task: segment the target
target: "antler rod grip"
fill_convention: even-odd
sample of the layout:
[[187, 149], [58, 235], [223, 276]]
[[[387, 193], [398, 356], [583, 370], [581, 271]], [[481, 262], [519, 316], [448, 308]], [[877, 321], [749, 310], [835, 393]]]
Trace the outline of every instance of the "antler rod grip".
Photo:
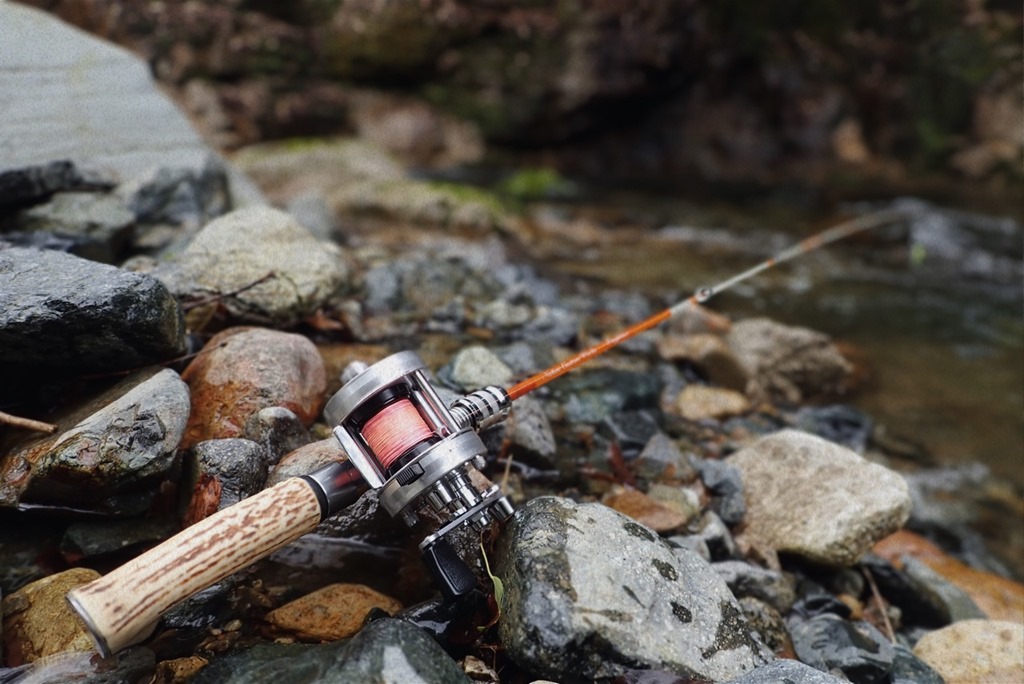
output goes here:
[[151, 635], [161, 614], [180, 601], [262, 558], [313, 529], [321, 520], [321, 504], [312, 486], [302, 478], [292, 478], [209, 516], [101, 578], [69, 592], [68, 601], [85, 623], [99, 652], [106, 657]]

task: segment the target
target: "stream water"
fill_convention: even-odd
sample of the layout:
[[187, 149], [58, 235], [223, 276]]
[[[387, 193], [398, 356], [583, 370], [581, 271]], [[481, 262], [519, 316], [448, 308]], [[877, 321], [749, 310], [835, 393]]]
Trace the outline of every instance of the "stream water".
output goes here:
[[[1024, 319], [1022, 301], [1024, 230], [1018, 220], [949, 210], [911, 200], [895, 202], [913, 212], [911, 220], [831, 246], [770, 271], [714, 299], [708, 306], [735, 319], [756, 315], [823, 331], [850, 348], [869, 376], [848, 402], [868, 413], [887, 434], [919, 445], [941, 464], [983, 463], [996, 475], [1024, 486]], [[843, 216], [812, 216], [776, 207], [742, 210], [625, 194], [572, 208], [590, 224], [589, 246], [558, 246], [567, 236], [551, 236], [551, 245], [540, 250], [552, 270], [604, 285], [641, 291], [669, 304], [700, 286], [714, 283], [752, 265], [805, 236], [858, 212], [893, 204], [851, 207]], [[551, 205], [540, 212], [566, 211]]]

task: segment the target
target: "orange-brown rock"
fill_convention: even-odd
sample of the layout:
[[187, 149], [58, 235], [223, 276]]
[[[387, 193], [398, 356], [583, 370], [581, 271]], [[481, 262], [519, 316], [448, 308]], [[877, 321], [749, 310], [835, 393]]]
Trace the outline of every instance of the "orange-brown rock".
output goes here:
[[400, 602], [365, 585], [340, 583], [329, 585], [285, 605], [267, 614], [266, 619], [277, 631], [293, 635], [299, 639], [307, 641], [331, 641], [349, 637], [355, 634], [361, 629], [367, 614], [374, 608], [379, 608], [392, 615], [403, 607]]
[[638, 490], [615, 487], [603, 497], [602, 503], [611, 508], [632, 518], [659, 533], [666, 533], [677, 529], [686, 524], [687, 518], [679, 512], [656, 501]]
[[690, 361], [704, 372], [709, 380], [716, 385], [740, 392], [745, 391], [749, 378], [747, 372], [740, 364], [723, 338], [710, 332], [685, 335], [665, 335], [658, 340], [657, 346], [659, 354], [663, 359], [670, 361]]
[[920, 639], [914, 648], [914, 654], [938, 672], [947, 684], [1007, 684], [1024, 682], [1024, 625], [1012, 622], [991, 620], [963, 620], [927, 634]]
[[1024, 623], [1024, 585], [990, 573], [975, 569], [948, 555], [939, 547], [921, 536], [909, 531], [901, 530], [875, 544], [874, 552], [898, 567], [902, 567], [902, 558], [909, 556], [917, 559], [969, 595], [978, 607], [991, 619], [1012, 621]]
[[3, 625], [3, 649], [7, 665], [14, 667], [67, 651], [90, 651], [93, 646], [83, 624], [72, 611], [65, 598], [67, 592], [100, 577], [96, 571], [84, 568], [75, 568], [35, 581], [4, 598], [2, 603]]
[[323, 362], [314, 344], [303, 336], [262, 328], [238, 327], [223, 331], [209, 341], [200, 355], [187, 367], [182, 376], [190, 387], [192, 410], [181, 446], [185, 449], [205, 440], [241, 436], [248, 418], [261, 409], [280, 405], [293, 411], [307, 427], [319, 416], [326, 387], [326, 376]]
[[745, 395], [734, 390], [700, 385], [687, 385], [680, 393], [676, 401], [676, 407], [680, 415], [689, 420], [696, 421], [710, 419], [722, 419], [748, 412], [751, 408], [750, 404]]

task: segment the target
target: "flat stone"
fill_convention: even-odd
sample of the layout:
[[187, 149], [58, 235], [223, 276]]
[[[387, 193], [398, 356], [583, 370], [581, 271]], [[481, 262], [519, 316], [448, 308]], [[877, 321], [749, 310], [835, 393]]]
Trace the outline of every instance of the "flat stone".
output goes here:
[[402, 604], [393, 598], [361, 584], [338, 583], [329, 585], [286, 604], [268, 613], [265, 619], [279, 631], [306, 641], [332, 641], [350, 637], [359, 632], [367, 615], [373, 610], [378, 609], [393, 615], [402, 609]]
[[65, 599], [66, 594], [73, 589], [99, 578], [100, 574], [93, 569], [74, 568], [36, 581], [3, 598], [3, 638], [6, 661], [11, 667], [33, 662], [66, 651], [89, 651], [94, 648], [84, 625], [76, 616]]
[[789, 630], [797, 656], [800, 661], [824, 672], [838, 670], [852, 681], [883, 684], [888, 683], [895, 656], [894, 648], [888, 639], [869, 623], [849, 621], [831, 614], [825, 614], [806, 620], [789, 620]]
[[771, 654], [750, 638], [738, 604], [717, 574], [696, 553], [672, 548], [649, 529], [602, 505], [574, 503], [566, 499], [540, 496], [523, 507], [504, 530], [499, 542], [495, 572], [502, 579], [505, 590], [499, 635], [508, 655], [531, 674], [557, 680], [589, 680], [613, 677], [639, 667], [665, 670], [687, 677], [717, 681], [735, 677], [767, 661]]
[[304, 336], [267, 329], [242, 327], [225, 330], [212, 338], [204, 348], [207, 352], [200, 355], [185, 369], [182, 376], [191, 389], [192, 413], [181, 445], [184, 449], [205, 440], [241, 436], [250, 417], [265, 407], [282, 406], [293, 412], [306, 427], [319, 417], [326, 385], [324, 366], [315, 345]]
[[263, 206], [253, 206], [235, 210], [208, 223], [174, 259], [158, 266], [152, 273], [177, 295], [187, 300], [201, 300], [215, 295], [232, 316], [241, 321], [278, 325], [289, 325], [311, 315], [339, 290], [345, 281], [348, 269], [337, 245], [319, 240], [287, 213]]
[[675, 406], [680, 416], [689, 420], [696, 421], [712, 419], [719, 420], [748, 412], [752, 407], [744, 394], [733, 390], [701, 385], [690, 384], [683, 388], [676, 400]]
[[766, 665], [761, 666], [752, 671], [737, 678], [730, 680], [724, 684], [841, 684], [844, 680], [794, 660], [780, 659]]
[[675, 335], [667, 334], [658, 339], [657, 346], [660, 357], [673, 362], [688, 361], [694, 364], [712, 384], [740, 392], [745, 391], [749, 378], [748, 373], [736, 358], [726, 342], [721, 336], [708, 333], [696, 333], [687, 335]]
[[1001, 684], [1024, 681], [1024, 623], [989, 620], [964, 620], [927, 634], [918, 641], [913, 650], [914, 654], [939, 673], [947, 684]]
[[808, 434], [791, 429], [761, 438], [728, 458], [727, 462], [739, 468], [744, 486], [747, 509], [748, 533], [780, 552], [793, 553], [814, 562], [832, 566], [852, 565], [880, 539], [900, 528], [909, 516], [911, 503], [907, 484], [899, 474], [866, 460], [852, 451]]
[[513, 371], [491, 351], [482, 346], [474, 345], [460, 350], [452, 360], [449, 375], [452, 381], [466, 391], [473, 391], [490, 385], [505, 386], [513, 379]]
[[68, 409], [54, 420], [59, 428], [55, 434], [32, 437], [11, 447], [0, 460], [0, 505], [11, 506], [26, 504], [65, 506], [121, 514], [140, 514], [147, 510], [162, 482], [171, 474], [176, 449], [183, 435], [189, 414], [188, 388], [175, 371], [150, 369], [130, 376], [96, 397]]

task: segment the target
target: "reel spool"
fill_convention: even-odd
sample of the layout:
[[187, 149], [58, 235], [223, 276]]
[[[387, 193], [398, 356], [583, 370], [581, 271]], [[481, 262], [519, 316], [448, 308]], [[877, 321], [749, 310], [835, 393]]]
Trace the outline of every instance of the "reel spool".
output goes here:
[[424, 559], [445, 596], [452, 598], [468, 593], [476, 585], [476, 577], [455, 552], [445, 536], [466, 524], [479, 530], [512, 516], [513, 509], [496, 484], [479, 490], [474, 484], [473, 470], [483, 469], [486, 448], [476, 431], [508, 416], [510, 402], [506, 391], [497, 387], [485, 388], [457, 400], [450, 410], [438, 395], [425, 372], [425, 365], [414, 352], [399, 352], [371, 366], [357, 362], [349, 366], [343, 375], [344, 385], [328, 402], [324, 413], [349, 460], [371, 488], [377, 489], [380, 502], [392, 516], [400, 516], [410, 528], [418, 522], [418, 512], [426, 505], [444, 521], [442, 527], [420, 544]]

